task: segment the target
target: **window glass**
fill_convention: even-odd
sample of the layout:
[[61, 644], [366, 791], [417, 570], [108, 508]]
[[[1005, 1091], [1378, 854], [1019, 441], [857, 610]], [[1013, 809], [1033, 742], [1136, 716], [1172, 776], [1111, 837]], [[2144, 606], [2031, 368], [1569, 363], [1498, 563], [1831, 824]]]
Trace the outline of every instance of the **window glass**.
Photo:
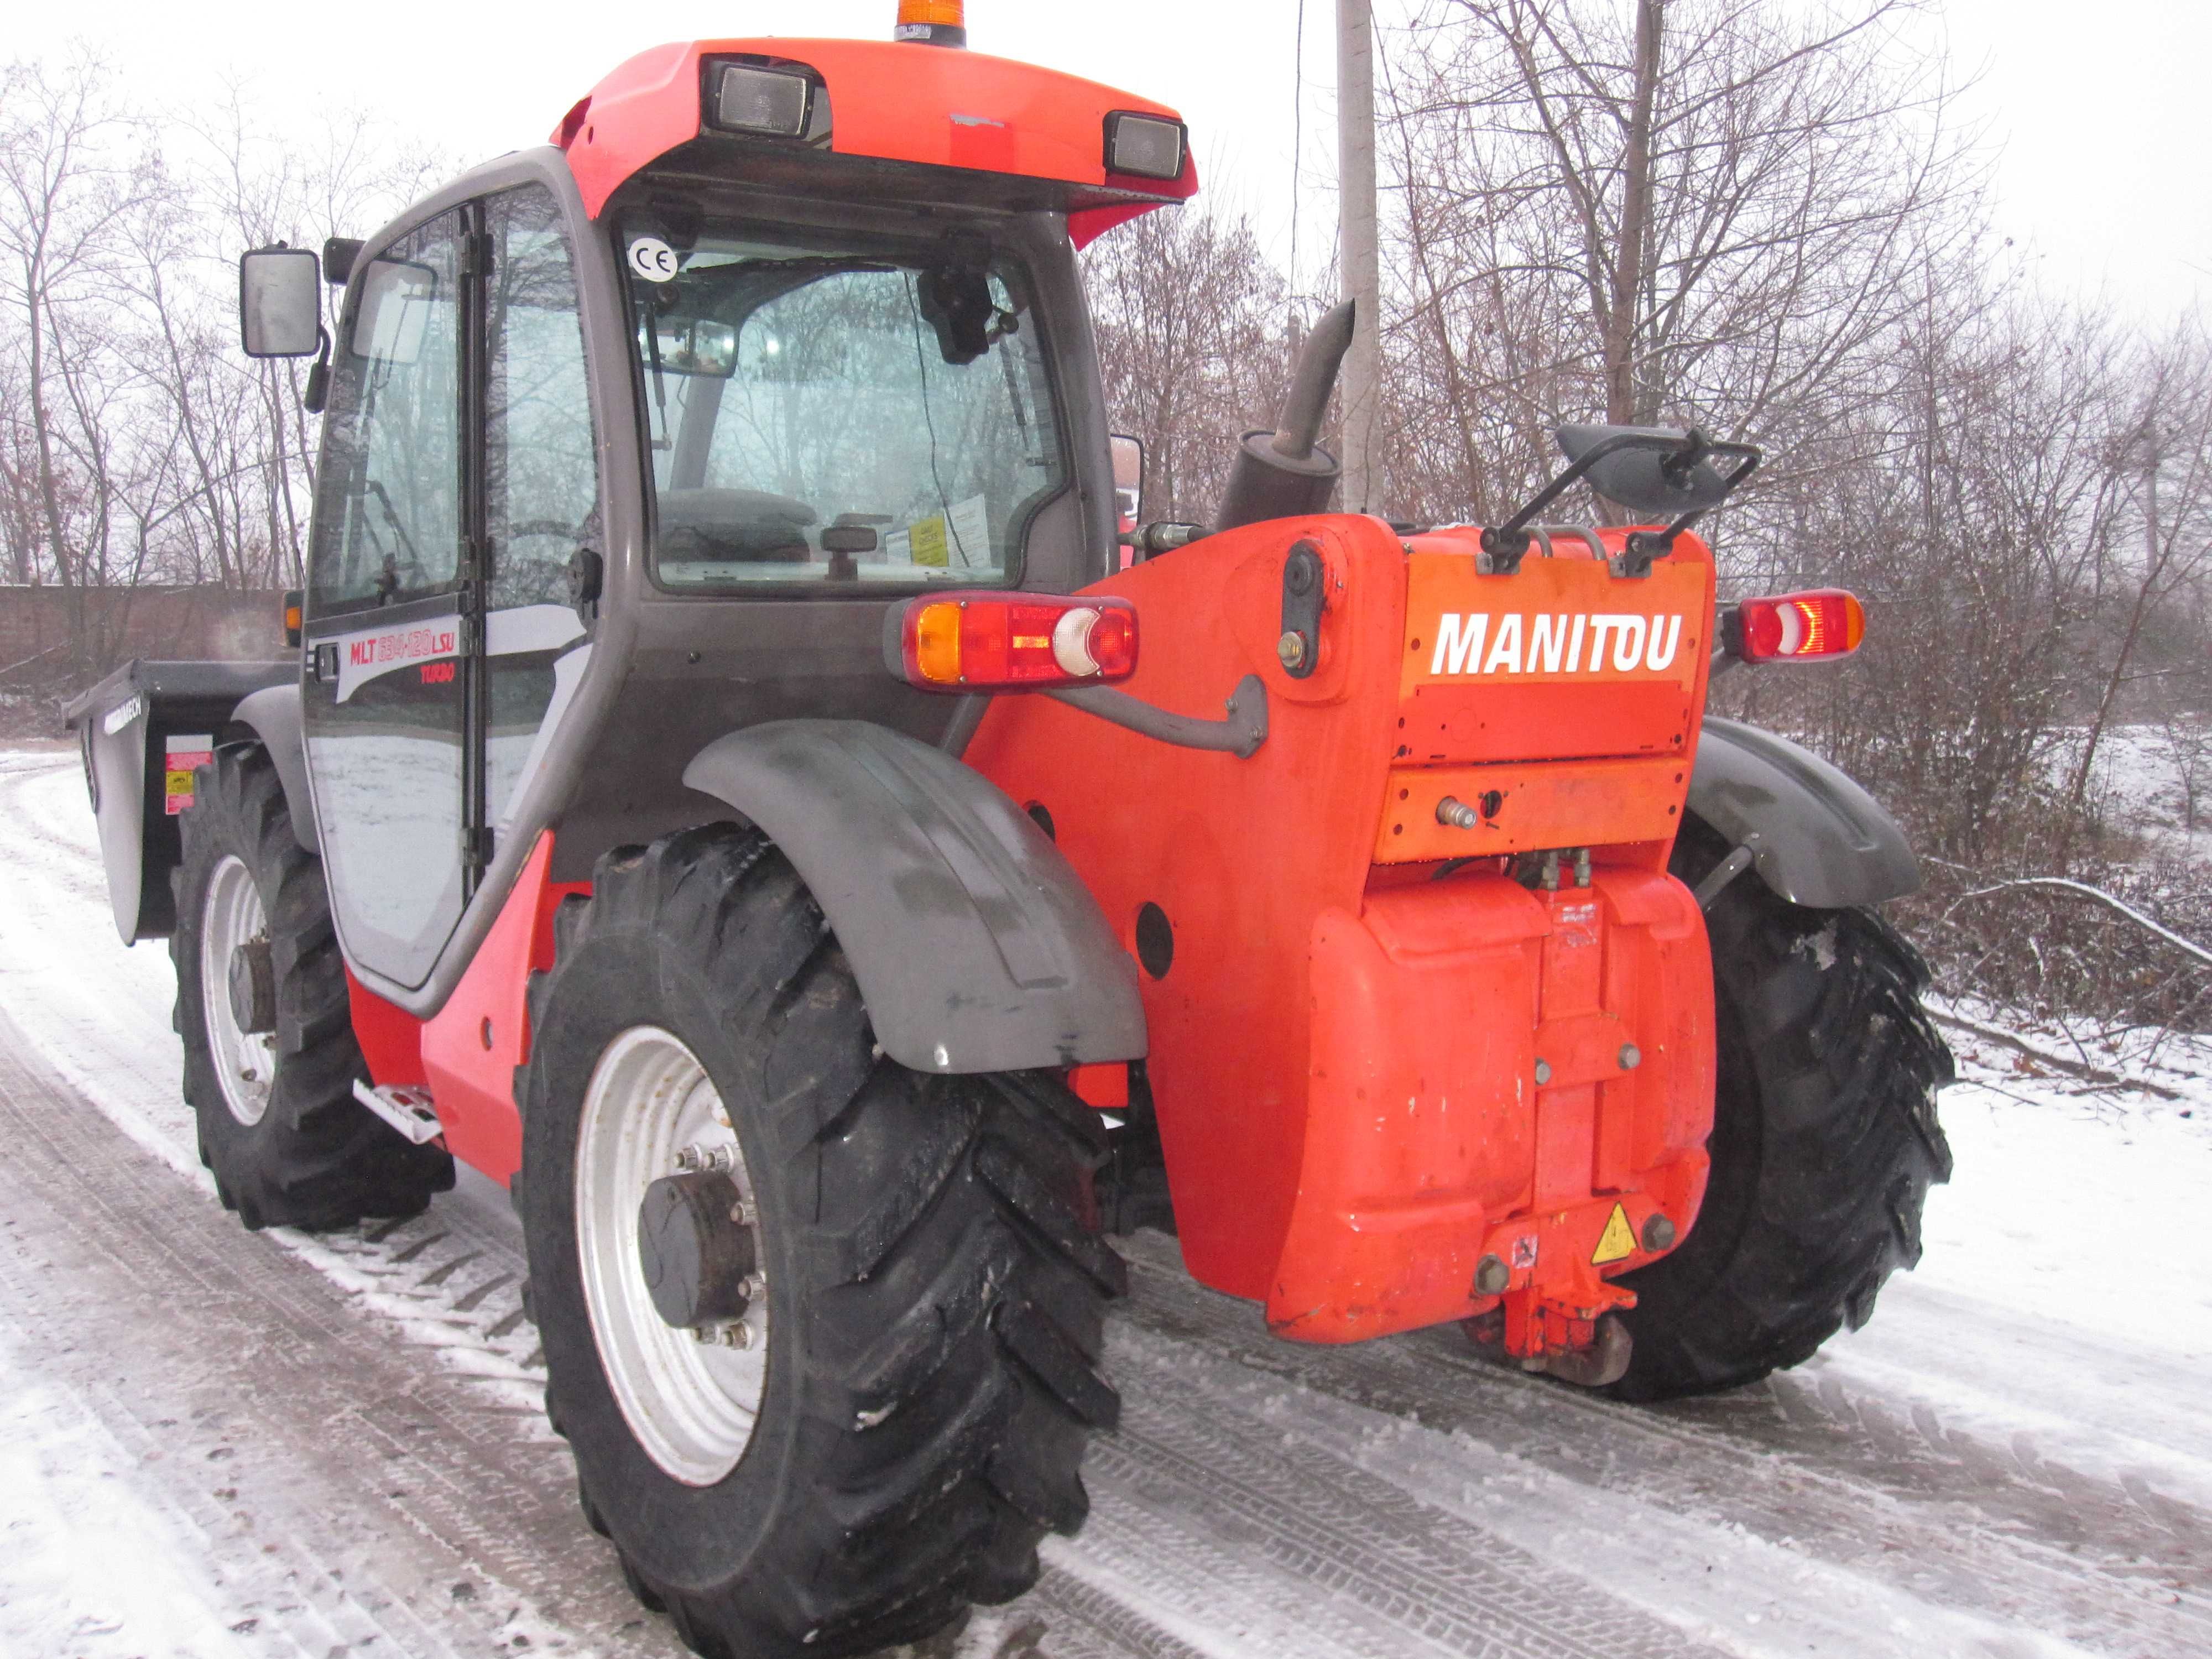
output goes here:
[[493, 258], [487, 289], [488, 382], [485, 477], [487, 526], [493, 552], [486, 638], [489, 684], [486, 765], [488, 821], [501, 836], [522, 786], [543, 758], [543, 731], [556, 720], [582, 668], [585, 627], [568, 599], [568, 568], [580, 548], [601, 550], [596, 450], [574, 265], [553, 197], [534, 186], [494, 196], [485, 205]]
[[621, 229], [658, 495], [657, 576], [678, 590], [761, 583], [998, 585], [1018, 577], [1018, 542], [1030, 514], [1066, 477], [1057, 416], [1025, 272], [1012, 260], [939, 244], [904, 252], [797, 246], [708, 230], [681, 252], [647, 224]]
[[486, 460], [487, 527], [494, 547], [490, 608], [566, 602], [567, 568], [577, 549], [599, 542], [597, 460], [574, 271], [550, 192], [534, 187], [495, 196], [486, 204], [493, 268], [487, 290], [489, 366]]
[[337, 355], [326, 425], [324, 511], [311, 574], [310, 604], [315, 613], [401, 602], [447, 591], [455, 584], [461, 552], [459, 357], [461, 217], [457, 212], [434, 219], [380, 254], [362, 271], [361, 303]]

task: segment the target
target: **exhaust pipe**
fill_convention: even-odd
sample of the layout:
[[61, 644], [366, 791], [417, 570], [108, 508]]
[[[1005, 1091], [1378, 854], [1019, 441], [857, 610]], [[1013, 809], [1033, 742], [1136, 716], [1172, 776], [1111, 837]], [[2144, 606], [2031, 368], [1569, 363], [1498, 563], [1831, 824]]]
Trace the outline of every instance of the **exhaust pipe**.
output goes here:
[[1216, 531], [1227, 531], [1254, 523], [1325, 512], [1342, 473], [1340, 461], [1318, 446], [1318, 438], [1345, 356], [1352, 343], [1357, 303], [1347, 300], [1322, 318], [1307, 337], [1275, 430], [1249, 432], [1243, 440], [1217, 519]]

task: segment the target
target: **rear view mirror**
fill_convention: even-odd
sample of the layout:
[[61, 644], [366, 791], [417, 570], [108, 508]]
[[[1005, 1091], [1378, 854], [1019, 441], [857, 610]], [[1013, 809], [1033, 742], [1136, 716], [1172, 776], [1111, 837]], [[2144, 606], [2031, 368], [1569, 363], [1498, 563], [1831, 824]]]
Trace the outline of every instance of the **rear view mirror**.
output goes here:
[[437, 273], [430, 265], [381, 258], [372, 260], [362, 273], [362, 299], [351, 332], [351, 349], [356, 356], [390, 364], [411, 365], [418, 360], [437, 294]]
[[246, 356], [258, 359], [309, 357], [317, 355], [321, 340], [319, 261], [312, 251], [279, 246], [247, 252], [240, 260], [240, 310], [241, 343]]
[[1114, 434], [1111, 445], [1117, 516], [1123, 520], [1133, 521], [1139, 514], [1146, 471], [1146, 450], [1142, 441], [1131, 435]]
[[1583, 475], [1595, 492], [1635, 513], [1662, 520], [1711, 510], [1725, 501], [1732, 487], [1705, 459], [1713, 448], [1700, 435], [1674, 429], [1602, 426], [1567, 426], [1558, 430], [1558, 440], [1570, 463], [1579, 463], [1597, 447], [1626, 437], [1648, 441], [1614, 447], [1591, 463]]
[[735, 374], [738, 365], [738, 335], [732, 325], [713, 320], [665, 314], [652, 320], [653, 339], [640, 341], [646, 362], [664, 373], [726, 380]]

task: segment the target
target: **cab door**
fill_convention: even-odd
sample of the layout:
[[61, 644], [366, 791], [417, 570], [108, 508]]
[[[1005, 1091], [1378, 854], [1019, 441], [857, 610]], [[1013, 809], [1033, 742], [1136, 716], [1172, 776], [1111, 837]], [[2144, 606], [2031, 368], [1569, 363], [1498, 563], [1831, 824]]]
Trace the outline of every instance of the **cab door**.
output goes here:
[[434, 217], [365, 264], [336, 345], [304, 628], [308, 649], [303, 695], [307, 757], [329, 886], [340, 933], [349, 960], [409, 988], [422, 984], [460, 916], [467, 891], [471, 489], [470, 356], [473, 207]]

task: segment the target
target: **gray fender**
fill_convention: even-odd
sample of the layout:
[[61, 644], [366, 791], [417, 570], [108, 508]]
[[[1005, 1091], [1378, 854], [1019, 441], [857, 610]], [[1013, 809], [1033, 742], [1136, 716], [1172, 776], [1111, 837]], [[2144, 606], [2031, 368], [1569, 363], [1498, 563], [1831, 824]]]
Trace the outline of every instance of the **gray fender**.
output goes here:
[[1073, 867], [1030, 819], [988, 780], [945, 753], [880, 726], [859, 721], [805, 720], [769, 723], [722, 738], [699, 752], [683, 775], [687, 787], [724, 801], [766, 834], [791, 860], [823, 910], [854, 971], [882, 1050], [909, 1069], [943, 1073], [981, 1073], [1141, 1059], [1147, 1047], [1134, 966]]
[[1704, 724], [1687, 808], [1734, 847], [1750, 850], [1757, 874], [1778, 896], [1795, 904], [1822, 909], [1873, 905], [1917, 891], [1922, 879], [1917, 860], [1897, 823], [1868, 793], [1834, 766], [1783, 738], [1741, 722], [1708, 716]]
[[272, 686], [248, 696], [234, 710], [234, 720], [252, 728], [270, 756], [277, 771], [295, 837], [303, 850], [319, 857], [319, 833], [307, 777], [301, 689], [295, 684]]

